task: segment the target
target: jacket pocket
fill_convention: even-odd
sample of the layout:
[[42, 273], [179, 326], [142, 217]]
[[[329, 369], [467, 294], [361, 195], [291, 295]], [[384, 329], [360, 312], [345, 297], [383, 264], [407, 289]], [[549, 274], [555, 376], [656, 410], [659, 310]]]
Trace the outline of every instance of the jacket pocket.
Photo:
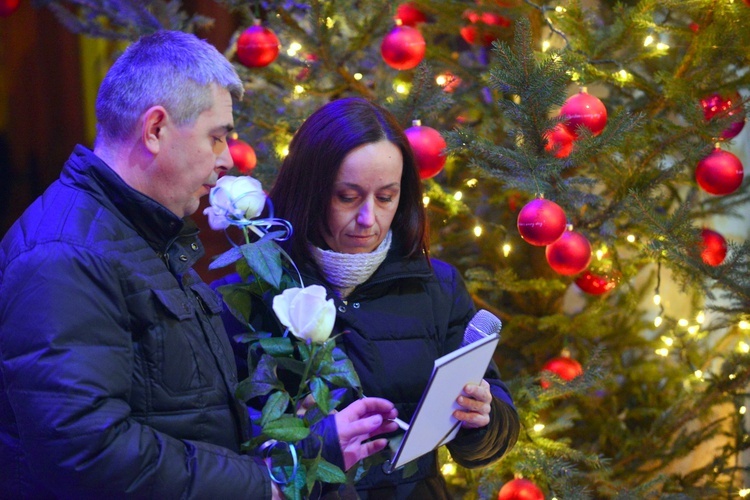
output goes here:
[[216, 365], [208, 345], [195, 309], [187, 295], [180, 289], [172, 290], [154, 290], [155, 298], [168, 313], [164, 321], [156, 321], [152, 326], [153, 337], [150, 341], [155, 341], [156, 353], [155, 377], [166, 392], [173, 395], [203, 391], [213, 388], [216, 377]]
[[217, 293], [208, 285], [205, 283], [195, 283], [190, 286], [204, 310], [205, 311], [210, 314], [216, 315], [221, 313], [223, 309], [223, 305], [221, 300]]

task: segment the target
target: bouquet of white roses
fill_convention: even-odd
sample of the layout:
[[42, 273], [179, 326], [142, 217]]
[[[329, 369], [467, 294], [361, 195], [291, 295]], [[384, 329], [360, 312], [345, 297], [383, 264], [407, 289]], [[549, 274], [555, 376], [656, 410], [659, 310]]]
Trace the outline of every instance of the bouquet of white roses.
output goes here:
[[[228, 308], [250, 330], [236, 339], [248, 344], [248, 378], [239, 382], [237, 397], [246, 402], [262, 402], [262, 410], [252, 422], [263, 430], [242, 446], [249, 450], [262, 449], [271, 460], [270, 472], [272, 479], [280, 485], [288, 498], [306, 497], [316, 482], [339, 483], [347, 481], [342, 470], [320, 457], [297, 457], [297, 442], [310, 438], [315, 424], [338, 406], [345, 391], [350, 388], [360, 391], [360, 383], [350, 361], [331, 337], [336, 313], [332, 299], [326, 300], [326, 289], [317, 285], [303, 287], [301, 276], [291, 259], [277, 243], [291, 236], [292, 228], [287, 221], [273, 217], [261, 218], [263, 210], [269, 203], [259, 181], [250, 177], [222, 176], [209, 194], [210, 206], [204, 211], [212, 228], [219, 231], [238, 226], [244, 236], [244, 242], [217, 257], [209, 267], [215, 269], [234, 264], [242, 281], [218, 287]], [[272, 308], [280, 325], [281, 336], [268, 332], [251, 330], [250, 321], [255, 307]], [[295, 387], [288, 387], [290, 378], [295, 381]]]

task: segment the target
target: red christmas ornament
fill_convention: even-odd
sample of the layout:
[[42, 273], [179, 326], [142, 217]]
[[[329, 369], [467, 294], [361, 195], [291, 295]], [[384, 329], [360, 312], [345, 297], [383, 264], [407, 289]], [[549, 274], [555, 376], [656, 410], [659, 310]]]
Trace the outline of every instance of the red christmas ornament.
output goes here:
[[[570, 381], [583, 374], [583, 369], [579, 362], [569, 357], [561, 356], [550, 359], [542, 368], [542, 372], [551, 372], [555, 374], [565, 381]], [[549, 388], [551, 384], [549, 381], [542, 378], [539, 384], [545, 389]]]
[[590, 130], [595, 136], [601, 133], [607, 122], [607, 111], [602, 101], [586, 92], [582, 91], [567, 99], [560, 110], [560, 115], [566, 118], [565, 123], [571, 133], [576, 137], [579, 135], [577, 131], [579, 126], [584, 126]]
[[615, 289], [618, 283], [619, 283], [620, 277], [619, 273], [595, 273], [590, 270], [586, 270], [579, 276], [575, 279], [575, 283], [582, 291], [591, 295], [601, 295]]
[[441, 87], [444, 92], [451, 93], [460, 85], [462, 81], [461, 78], [455, 75], [451, 71], [446, 71], [436, 76], [436, 81], [437, 85]]
[[750, 6], [750, 0], [743, 0], [746, 5]]
[[566, 275], [575, 275], [587, 268], [591, 260], [591, 246], [587, 238], [578, 232], [570, 231], [565, 231], [560, 238], [546, 247], [545, 256], [551, 268], [559, 274]]
[[0, 17], [7, 17], [17, 10], [20, 4], [20, 0], [0, 0]]
[[727, 95], [723, 95], [716, 93], [701, 100], [700, 103], [703, 109], [705, 120], [709, 121], [718, 114], [725, 116], [731, 116], [737, 119], [721, 133], [721, 139], [730, 139], [738, 135], [745, 125], [746, 118], [741, 96], [738, 92], [733, 92]]
[[544, 500], [544, 495], [541, 489], [528, 479], [518, 478], [505, 483], [498, 494], [498, 500]]
[[420, 23], [423, 23], [427, 21], [426, 15], [412, 2], [406, 2], [398, 6], [394, 18], [394, 20], [402, 25], [413, 27]]
[[307, 79], [309, 75], [311, 70], [311, 66], [316, 62], [317, 62], [318, 58], [315, 54], [305, 54], [304, 58], [306, 65], [297, 73], [296, 78], [299, 81], [303, 81]]
[[550, 131], [545, 134], [546, 141], [545, 150], [551, 153], [558, 158], [564, 158], [570, 155], [572, 151], [574, 142], [576, 138], [563, 123], [559, 123]]
[[255, 25], [248, 28], [240, 35], [237, 41], [237, 57], [241, 64], [251, 68], [264, 67], [274, 61], [278, 55], [280, 48], [280, 44], [278, 39], [274, 32], [265, 27], [259, 25]]
[[485, 47], [489, 47], [498, 37], [501, 28], [508, 28], [511, 24], [511, 20], [503, 16], [489, 12], [484, 12], [479, 14], [471, 10], [466, 10], [463, 15], [463, 18], [468, 20], [470, 24], [460, 29], [460, 35], [468, 44], [479, 44]]
[[695, 173], [696, 181], [702, 189], [711, 194], [718, 195], [726, 195], [735, 191], [742, 183], [744, 175], [744, 169], [740, 160], [733, 154], [716, 147], [709, 155], [699, 161]]
[[413, 126], [404, 131], [412, 148], [419, 171], [420, 179], [427, 179], [435, 176], [443, 169], [446, 159], [443, 151], [447, 146], [446, 142], [438, 131], [430, 127], [421, 125], [419, 120], [415, 120]]
[[257, 158], [254, 149], [245, 141], [238, 139], [230, 139], [228, 142], [229, 150], [234, 164], [242, 174], [249, 174], [254, 169], [257, 163]]
[[724, 261], [727, 251], [727, 244], [725, 238], [719, 233], [710, 229], [704, 228], [701, 233], [702, 240], [701, 253], [701, 257], [704, 262], [711, 266], [718, 266]]
[[426, 50], [426, 43], [421, 33], [418, 29], [408, 26], [397, 26], [384, 37], [381, 46], [381, 54], [386, 64], [397, 70], [405, 70], [415, 68], [422, 60]]
[[519, 213], [517, 220], [517, 225], [519, 233], [524, 240], [531, 245], [540, 246], [548, 245], [559, 239], [564, 232], [567, 224], [566, 215], [562, 208], [554, 202], [540, 198], [538, 198], [526, 204]]

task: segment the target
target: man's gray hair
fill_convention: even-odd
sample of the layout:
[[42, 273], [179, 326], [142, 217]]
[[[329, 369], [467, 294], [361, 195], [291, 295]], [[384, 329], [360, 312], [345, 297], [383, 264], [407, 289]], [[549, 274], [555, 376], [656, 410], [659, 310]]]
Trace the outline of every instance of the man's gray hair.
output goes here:
[[110, 69], [101, 84], [95, 105], [98, 135], [97, 140], [121, 142], [133, 133], [140, 117], [149, 107], [162, 105], [178, 125], [190, 124], [204, 111], [213, 105], [211, 85], [215, 84], [228, 90], [234, 100], [241, 100], [243, 93], [243, 85], [234, 67], [215, 47], [191, 34], [178, 31], [160, 31], [144, 37], [127, 48]]

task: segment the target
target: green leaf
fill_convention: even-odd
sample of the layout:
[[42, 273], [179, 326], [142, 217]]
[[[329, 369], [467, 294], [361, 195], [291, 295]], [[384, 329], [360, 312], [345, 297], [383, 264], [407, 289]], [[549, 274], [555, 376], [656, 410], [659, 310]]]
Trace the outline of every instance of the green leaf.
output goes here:
[[290, 338], [286, 337], [273, 337], [269, 338], [260, 339], [260, 344], [264, 351], [270, 355], [275, 357], [290, 356], [294, 354], [294, 346]]
[[310, 430], [301, 419], [294, 416], [286, 415], [274, 420], [263, 426], [263, 432], [273, 439], [294, 443], [305, 438], [310, 434]]
[[317, 465], [317, 479], [326, 483], [345, 483], [347, 479], [343, 471], [338, 467], [322, 458], [321, 457]]
[[322, 366], [319, 373], [322, 378], [335, 385], [341, 387], [349, 387], [358, 388], [362, 385], [350, 360], [348, 359], [343, 359], [331, 363], [327, 363]]
[[311, 354], [311, 350], [312, 344], [307, 342], [298, 342], [297, 346], [299, 350], [301, 359], [306, 362], [310, 358]]
[[283, 271], [280, 250], [277, 244], [272, 240], [264, 238], [254, 243], [246, 244], [241, 247], [242, 254], [248, 264], [255, 274], [275, 288], [279, 289]]
[[316, 481], [318, 472], [318, 465], [321, 459], [318, 455], [317, 457], [310, 459], [302, 459], [302, 463], [304, 464], [306, 471], [306, 488], [309, 493], [312, 490]]
[[219, 255], [209, 264], [208, 268], [211, 270], [222, 268], [234, 263], [239, 260], [242, 256], [241, 251], [237, 247], [233, 247], [223, 253]]
[[279, 367], [283, 368], [283, 369], [298, 375], [302, 375], [304, 373], [306, 364], [302, 361], [290, 358], [277, 358], [276, 360]]
[[255, 397], [265, 395], [275, 389], [280, 390], [284, 389], [283, 385], [279, 380], [276, 374], [276, 360], [272, 357], [264, 354], [259, 361], [257, 367], [251, 372], [249, 377], [241, 381], [238, 385], [236, 393], [237, 397], [243, 401], [247, 401]]
[[289, 406], [290, 398], [287, 392], [282, 391], [278, 391], [270, 395], [262, 411], [261, 426], [264, 426], [268, 423], [281, 417]]
[[252, 312], [252, 296], [247, 293], [246, 287], [239, 285], [224, 285], [217, 288], [217, 290], [222, 296], [224, 302], [234, 317], [244, 324], [247, 325]]
[[329, 389], [326, 383], [318, 377], [313, 377], [310, 383], [311, 390], [316, 403], [324, 414], [328, 414], [331, 408], [329, 398]]

